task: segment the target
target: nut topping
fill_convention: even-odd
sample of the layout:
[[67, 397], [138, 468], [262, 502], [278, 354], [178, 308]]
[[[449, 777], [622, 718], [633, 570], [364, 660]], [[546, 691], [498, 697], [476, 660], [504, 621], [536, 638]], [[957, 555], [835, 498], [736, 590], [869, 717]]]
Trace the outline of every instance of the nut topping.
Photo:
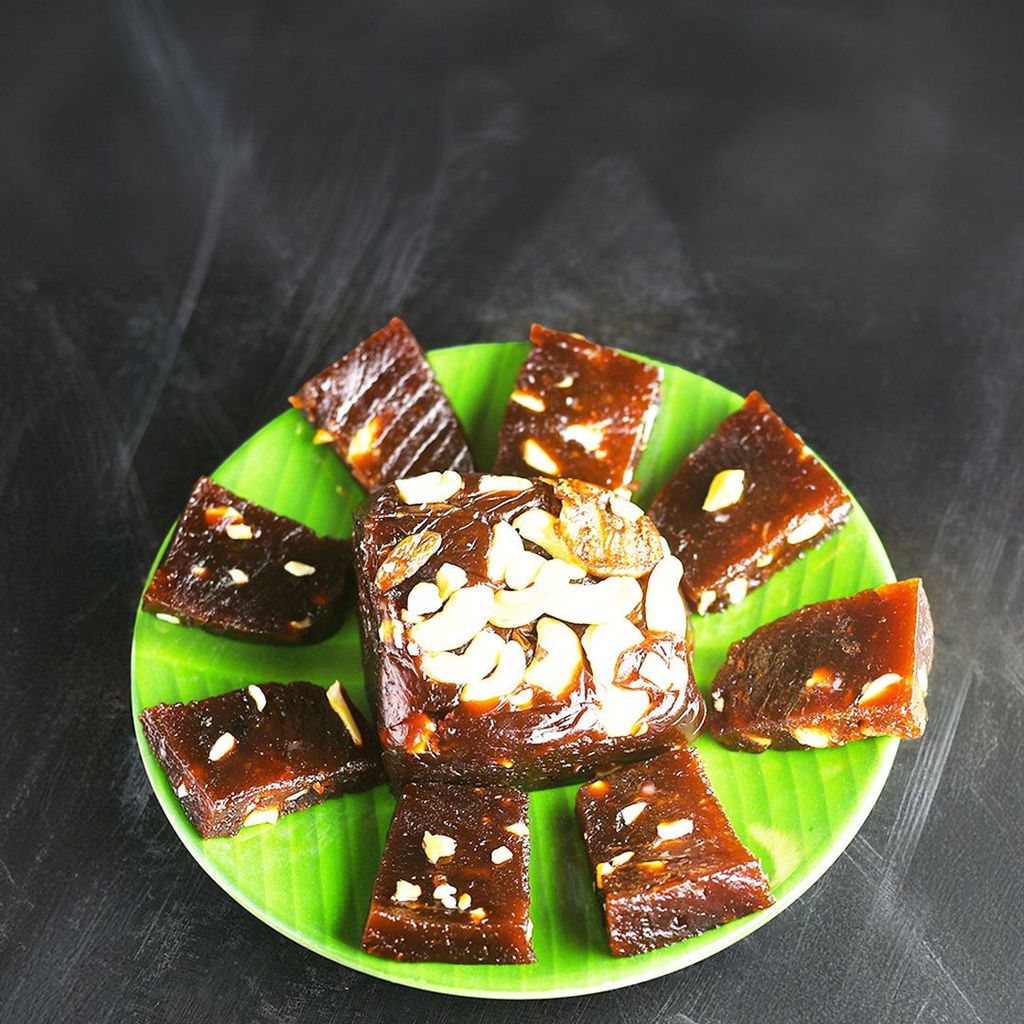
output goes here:
[[[436, 865], [440, 859], [454, 856], [457, 846], [456, 842], [452, 837], [440, 834], [436, 835], [424, 830], [421, 846], [426, 857], [431, 863]], [[452, 888], [452, 896], [456, 890]]]
[[522, 445], [521, 450], [522, 458], [530, 467], [547, 476], [557, 476], [560, 471], [560, 466], [544, 448], [532, 438], [528, 438]]
[[395, 545], [381, 564], [375, 576], [375, 583], [382, 593], [403, 582], [417, 572], [441, 546], [441, 537], [439, 533], [427, 530], [420, 533], [407, 536]]
[[495, 602], [495, 596], [490, 587], [480, 584], [458, 590], [447, 601], [441, 610], [430, 618], [410, 628], [410, 638], [425, 651], [452, 651], [468, 643], [483, 629], [491, 615]]
[[525, 651], [516, 641], [507, 641], [500, 653], [497, 666], [492, 674], [486, 678], [465, 685], [460, 694], [460, 700], [467, 702], [492, 700], [512, 693], [522, 683], [526, 665]]
[[228, 568], [228, 574], [234, 584], [237, 586], [245, 585], [251, 580], [248, 574], [239, 568]]
[[819, 748], [825, 748], [831, 745], [831, 738], [830, 734], [824, 731], [810, 727], [799, 727], [791, 730], [791, 734], [796, 741], [806, 747]]
[[335, 435], [326, 429], [320, 428], [315, 431], [313, 438], [313, 445], [319, 445], [333, 443], [336, 439]]
[[505, 585], [514, 590], [523, 589], [534, 582], [546, 559], [534, 552], [524, 550], [512, 556], [506, 564], [505, 569]]
[[430, 472], [419, 476], [406, 478], [395, 481], [395, 486], [401, 500], [406, 504], [412, 505], [443, 502], [463, 488], [463, 480], [460, 474], [451, 470]]
[[459, 910], [468, 910], [471, 905], [471, 898], [469, 894], [464, 892], [458, 897], [457, 906]]
[[229, 732], [224, 732], [213, 744], [209, 752], [209, 760], [216, 762], [221, 759], [234, 749], [236, 742], [235, 736]]
[[279, 811], [277, 807], [268, 807], [266, 808], [258, 808], [250, 812], [245, 818], [242, 823], [242, 827], [249, 827], [262, 824], [275, 824], [279, 816]]
[[605, 432], [603, 427], [597, 424], [587, 423], [577, 423], [566, 427], [562, 432], [564, 440], [577, 443], [587, 451], [592, 453], [597, 452], [603, 441]]
[[315, 574], [316, 568], [306, 563], [294, 560], [285, 563], [284, 568], [286, 572], [296, 577], [303, 577]]
[[730, 581], [725, 586], [726, 594], [731, 604], [739, 604], [745, 597], [748, 590], [748, 582], [746, 578], [741, 577]]
[[514, 390], [510, 396], [510, 400], [536, 413], [541, 413], [545, 411], [546, 407], [545, 402], [538, 396], [519, 390]]
[[660, 822], [657, 826], [657, 833], [660, 840], [665, 841], [669, 841], [681, 838], [693, 832], [693, 820], [686, 818], [675, 819], [675, 820]]
[[409, 902], [417, 900], [421, 896], [422, 890], [420, 886], [411, 883], [403, 879], [399, 879], [396, 883], [395, 892], [392, 897], [393, 902]]
[[252, 529], [249, 525], [242, 522], [230, 522], [225, 529], [225, 533], [230, 539], [238, 541], [250, 540], [254, 537]]
[[423, 581], [416, 584], [409, 593], [407, 600], [407, 609], [410, 614], [420, 616], [432, 614], [441, 608], [443, 602], [439, 588], [435, 583]]
[[858, 704], [870, 703], [874, 701], [894, 685], [902, 681], [902, 676], [897, 673], [890, 672], [882, 675], [864, 685], [857, 700]]
[[650, 700], [647, 694], [642, 690], [627, 689], [613, 685], [605, 688], [599, 695], [598, 718], [607, 736], [621, 736], [635, 734], [650, 705]]
[[789, 531], [786, 535], [787, 542], [792, 545], [796, 545], [812, 539], [826, 526], [825, 518], [816, 513], [808, 516], [796, 527]]
[[[559, 480], [554, 483], [555, 496], [563, 501], [555, 530], [571, 553], [571, 560], [577, 561], [591, 574], [597, 576], [644, 576], [663, 557], [661, 536], [651, 520], [642, 514], [634, 516], [632, 504], [600, 487], [577, 480]], [[615, 510], [630, 505], [625, 516]]]
[[500, 492], [505, 493], [519, 493], [531, 486], [531, 481], [527, 478], [509, 475], [492, 475], [485, 474], [480, 476], [477, 487], [479, 492], [484, 493]]
[[718, 472], [712, 480], [702, 506], [703, 511], [715, 512], [731, 506], [739, 502], [742, 497], [745, 486], [745, 471], [741, 469], [726, 469]]
[[455, 654], [450, 652], [426, 653], [422, 655], [421, 666], [425, 675], [434, 681], [462, 686], [482, 680], [493, 671], [504, 648], [504, 641], [492, 630], [484, 630], [474, 637], [463, 654]]
[[457, 888], [446, 883], [443, 883], [436, 886], [433, 892], [434, 898], [440, 901], [446, 909], [456, 909], [457, 904], [456, 899]]
[[506, 568], [510, 560], [524, 552], [522, 539], [517, 531], [505, 521], [499, 521], [492, 527], [490, 543], [486, 557], [486, 570], [488, 578], [495, 582], [500, 583], [505, 580]]
[[247, 691], [254, 703], [258, 712], [263, 712], [267, 702], [265, 694], [259, 686], [252, 684], [247, 687]]
[[633, 851], [625, 851], [611, 858], [610, 863], [613, 867], [617, 867], [630, 861], [635, 855]]
[[618, 812], [618, 816], [621, 822], [623, 827], [631, 825], [643, 812], [647, 806], [647, 801], [637, 801], [624, 807]]
[[524, 838], [529, 835], [529, 830], [527, 825], [522, 822], [516, 822], [505, 827], [505, 830], [511, 834]]
[[698, 614], [702, 615], [706, 614], [708, 610], [716, 601], [717, 595], [714, 590], [705, 590], [701, 592], [697, 608]]
[[667, 632], [685, 636], [687, 625], [687, 617], [685, 605], [679, 587], [683, 572], [682, 562], [673, 556], [668, 556], [660, 560], [651, 572], [647, 585], [644, 608], [647, 629], [656, 632]]
[[506, 846], [499, 846], [491, 852], [490, 858], [493, 864], [500, 865], [513, 859], [513, 852]]
[[447, 600], [452, 593], [466, 585], [468, 578], [464, 569], [452, 563], [444, 563], [438, 570], [435, 577], [435, 581], [442, 601]]
[[181, 783], [175, 790], [176, 795], [180, 798], [186, 797], [189, 791], [187, 786], [185, 783]]
[[557, 520], [551, 513], [539, 508], [534, 508], [522, 513], [513, 521], [512, 525], [522, 538], [535, 544], [553, 558], [572, 563], [576, 561], [558, 532], [556, 526]]
[[355, 432], [348, 446], [347, 457], [349, 461], [355, 461], [375, 451], [384, 424], [380, 416], [374, 416]]
[[170, 624], [177, 625], [181, 625], [181, 619], [175, 615], [163, 612], [155, 612], [155, 617], [160, 620]]
[[535, 653], [524, 675], [524, 681], [531, 686], [538, 687], [546, 691], [556, 698], [562, 698], [575, 684], [583, 663], [583, 653], [578, 636], [570, 627], [556, 619], [545, 617], [538, 621]]
[[327, 691], [327, 698], [332, 708], [342, 721], [356, 746], [362, 746], [363, 742], [360, 730], [356, 722], [343, 692], [339, 681], [335, 681]]
[[615, 680], [619, 660], [624, 652], [642, 643], [645, 636], [635, 625], [625, 618], [620, 618], [600, 625], [591, 625], [584, 632], [582, 642], [596, 687], [609, 687]]

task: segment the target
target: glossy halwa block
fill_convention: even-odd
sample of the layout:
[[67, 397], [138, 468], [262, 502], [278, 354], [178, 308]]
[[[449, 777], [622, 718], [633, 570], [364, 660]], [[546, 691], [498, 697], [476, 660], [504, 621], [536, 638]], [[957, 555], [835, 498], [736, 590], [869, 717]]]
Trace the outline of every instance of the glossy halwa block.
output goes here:
[[355, 540], [365, 675], [374, 696], [386, 770], [396, 787], [411, 779], [538, 786], [577, 776], [596, 767], [661, 750], [700, 728], [705, 709], [693, 682], [689, 621], [679, 586], [681, 565], [666, 553], [662, 539], [638, 507], [607, 490], [581, 482], [445, 473], [404, 481], [380, 490], [356, 525]]
[[287, 683], [265, 682], [187, 704], [157, 705], [144, 710], [140, 716], [144, 734], [190, 821], [204, 838], [234, 835], [244, 826], [275, 822], [279, 817], [375, 782], [380, 778], [379, 751], [371, 728], [337, 683], [327, 691], [306, 681]]
[[175, 624], [200, 626], [208, 631], [244, 639], [284, 644], [319, 641], [335, 632], [341, 623], [346, 582], [351, 566], [351, 549], [348, 542], [320, 536], [302, 524], [246, 500], [204, 477], [198, 480], [180, 517], [175, 534], [143, 596], [143, 609]]
[[757, 858], [739, 840], [711, 789], [696, 751], [687, 747], [674, 749], [650, 761], [628, 766], [580, 788], [575, 810], [594, 873], [595, 885], [603, 904], [611, 950], [614, 956], [628, 956], [663, 947], [773, 904], [768, 881]]
[[533, 348], [521, 369], [500, 432], [495, 472], [576, 478], [613, 489], [629, 484], [654, 422], [661, 399], [661, 370], [586, 340], [582, 335], [559, 332], [534, 324], [530, 334]]
[[363, 949], [374, 955], [396, 960], [489, 964], [513, 964], [534, 962], [530, 922], [528, 798], [525, 793], [512, 789], [459, 787], [433, 783], [412, 783], [403, 790], [389, 831], [362, 941]]
[[741, 409], [724, 420], [716, 431], [685, 460], [651, 505], [650, 514], [683, 565], [686, 593], [701, 615], [739, 602], [752, 590], [844, 524], [852, 508], [851, 499], [831, 474], [757, 392], [751, 392]]
[[314, 444], [330, 443], [339, 457], [349, 466], [357, 482], [370, 492], [399, 477], [435, 470], [472, 470], [472, 460], [465, 434], [413, 334], [401, 319], [396, 318], [307, 382], [289, 401], [315, 426]]
[[933, 627], [927, 598], [920, 579], [909, 579], [842, 598], [807, 606], [764, 626], [731, 646], [726, 661], [713, 681], [710, 732], [728, 748], [750, 751], [834, 746], [865, 737], [892, 735], [906, 740], [920, 737], [926, 725], [925, 699], [933, 651]]

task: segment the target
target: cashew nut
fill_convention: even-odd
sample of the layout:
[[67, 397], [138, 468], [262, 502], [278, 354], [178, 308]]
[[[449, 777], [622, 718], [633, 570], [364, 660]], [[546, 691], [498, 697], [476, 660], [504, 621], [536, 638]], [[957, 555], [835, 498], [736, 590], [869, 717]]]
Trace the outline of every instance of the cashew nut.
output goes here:
[[406, 504], [421, 504], [446, 501], [463, 487], [463, 480], [460, 474], [451, 470], [440, 472], [431, 472], [417, 476], [395, 480], [395, 486], [401, 500]]
[[435, 581], [443, 602], [453, 593], [466, 585], [468, 577], [465, 571], [462, 567], [445, 562], [438, 570], [435, 576]]
[[514, 641], [507, 641], [501, 650], [496, 668], [488, 677], [471, 682], [462, 687], [459, 700], [467, 702], [492, 700], [512, 693], [522, 683], [526, 664], [525, 654], [522, 647]]
[[480, 493], [502, 492], [515, 493], [521, 492], [531, 486], [531, 481], [524, 477], [504, 475], [485, 475], [479, 477], [477, 488]]
[[530, 541], [540, 547], [552, 557], [571, 563], [577, 562], [556, 530], [555, 525], [557, 521], [554, 515], [540, 508], [534, 508], [522, 513], [513, 521], [512, 525], [524, 539]]
[[412, 627], [409, 632], [410, 639], [424, 650], [430, 652], [451, 651], [468, 643], [484, 628], [494, 607], [494, 592], [486, 585], [480, 584], [456, 590], [438, 613]]
[[595, 683], [598, 688], [609, 686], [614, 682], [618, 662], [623, 653], [643, 642], [644, 634], [626, 618], [620, 618], [603, 624], [589, 626], [583, 634], [582, 641]]
[[657, 563], [648, 578], [645, 601], [645, 616], [647, 629], [656, 632], [669, 632], [684, 636], [687, 626], [687, 616], [685, 604], [679, 590], [679, 585], [682, 578], [683, 568], [681, 561], [673, 556], [668, 556]]
[[439, 589], [435, 583], [425, 581], [416, 584], [409, 593], [407, 600], [407, 610], [412, 615], [428, 615], [440, 609], [443, 603]]
[[638, 724], [646, 713], [650, 705], [649, 697], [644, 690], [628, 689], [613, 685], [598, 689], [598, 703], [597, 716], [607, 736], [623, 736], [633, 734]]
[[504, 641], [492, 630], [485, 630], [474, 637], [463, 654], [455, 654], [448, 651], [423, 653], [421, 664], [425, 676], [438, 682], [461, 685], [480, 681], [495, 669], [504, 646]]
[[505, 567], [505, 582], [508, 587], [514, 590], [520, 590], [530, 585], [536, 578], [539, 572], [547, 560], [543, 557], [533, 552], [523, 550], [510, 558]]
[[549, 617], [543, 617], [538, 622], [535, 654], [525, 672], [524, 681], [529, 685], [541, 688], [556, 698], [561, 698], [574, 686], [583, 662], [583, 653], [577, 633], [563, 622]]
[[492, 624], [504, 628], [515, 628], [535, 621], [553, 605], [553, 611], [558, 611], [559, 600], [562, 596], [561, 586], [574, 578], [581, 578], [584, 574], [582, 570], [558, 559], [554, 559], [544, 563], [532, 585], [522, 590], [513, 591], [505, 590], [497, 592], [494, 597], [490, 618]]
[[524, 552], [522, 540], [518, 532], [506, 522], [498, 521], [492, 529], [490, 541], [486, 558], [486, 571], [489, 578], [494, 581], [499, 583], [504, 581], [508, 562], [517, 555]]

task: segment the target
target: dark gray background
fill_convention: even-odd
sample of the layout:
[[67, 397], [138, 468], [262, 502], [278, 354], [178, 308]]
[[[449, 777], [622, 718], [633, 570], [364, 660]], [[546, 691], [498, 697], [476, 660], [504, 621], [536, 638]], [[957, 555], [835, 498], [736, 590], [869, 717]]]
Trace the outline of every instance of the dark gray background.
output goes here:
[[[15, 1022], [571, 1021], [600, 1022], [1020, 1022], [1023, 997], [1024, 683], [1024, 414], [1024, 64], [1013, 3], [728, 4], [708, 3], [238, 5], [124, 4], [6, 11], [0, 63], [0, 638], [0, 1020]], [[488, 1004], [411, 992], [352, 973], [281, 938], [223, 895], [182, 849], [149, 792], [130, 728], [128, 662], [130, 629], [144, 570], [193, 481], [281, 408], [290, 389], [396, 312], [431, 346], [523, 336], [535, 318], [679, 363], [741, 391], [757, 386], [839, 471], [872, 516], [900, 575], [924, 575], [938, 624], [930, 725], [924, 742], [904, 745], [877, 809], [832, 870], [797, 904], [756, 934], [696, 968], [630, 990], [549, 1004]]]

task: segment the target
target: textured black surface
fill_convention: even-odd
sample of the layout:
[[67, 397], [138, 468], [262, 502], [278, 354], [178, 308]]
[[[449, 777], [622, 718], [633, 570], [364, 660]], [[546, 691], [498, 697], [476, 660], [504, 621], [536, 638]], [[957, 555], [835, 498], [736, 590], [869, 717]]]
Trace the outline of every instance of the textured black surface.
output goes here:
[[[0, 667], [0, 1020], [16, 1022], [571, 1021], [746, 1024], [1019, 1021], [1024, 1001], [1021, 842], [1024, 837], [1024, 402], [1024, 130], [1017, 6], [939, 1], [895, 4], [527, 4], [171, 5], [148, 3], [6, 11], [0, 65], [0, 564], [3, 572]], [[130, 728], [128, 666], [129, 628], [147, 564], [193, 481], [281, 408], [298, 383], [397, 312], [428, 346], [524, 336], [533, 318], [672, 360], [742, 391], [755, 386], [821, 451], [865, 505], [901, 574], [925, 577], [938, 628], [929, 731], [923, 743], [904, 746], [874, 814], [832, 871], [778, 920], [706, 963], [631, 990], [551, 1004], [495, 1005], [410, 992], [345, 971], [278, 936], [222, 894], [179, 845], [149, 791]]]

